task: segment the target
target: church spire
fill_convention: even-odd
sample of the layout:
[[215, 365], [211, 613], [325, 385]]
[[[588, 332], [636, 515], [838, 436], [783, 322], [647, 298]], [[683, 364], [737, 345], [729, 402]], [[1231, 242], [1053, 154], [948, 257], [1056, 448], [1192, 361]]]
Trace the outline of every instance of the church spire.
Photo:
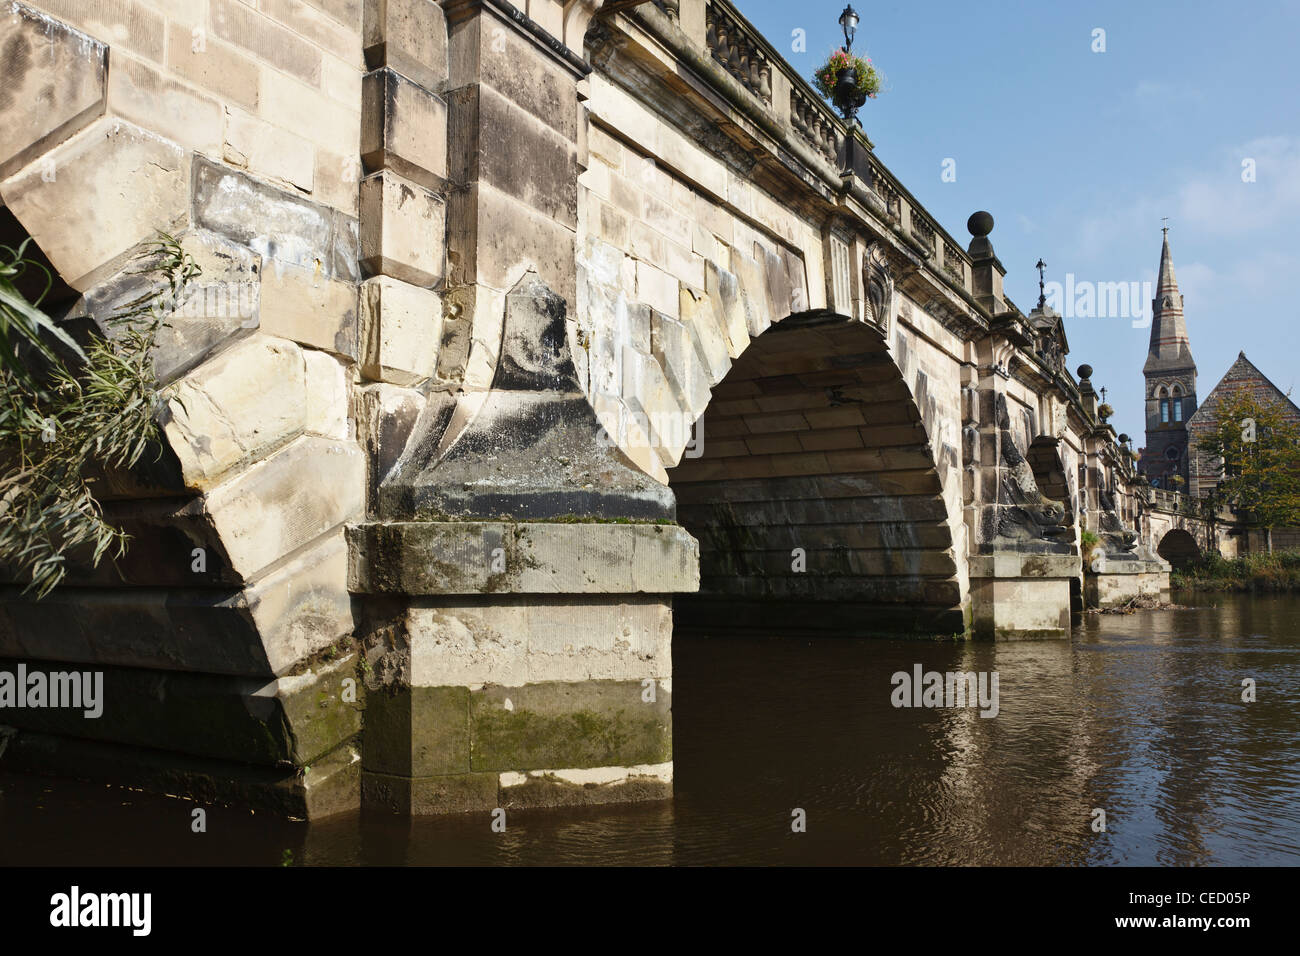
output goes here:
[[1148, 355], [1143, 372], [1192, 369], [1196, 367], [1191, 354], [1183, 312], [1183, 299], [1178, 287], [1168, 239], [1168, 225], [1162, 228], [1163, 240], [1155, 298], [1152, 303], [1152, 321]]

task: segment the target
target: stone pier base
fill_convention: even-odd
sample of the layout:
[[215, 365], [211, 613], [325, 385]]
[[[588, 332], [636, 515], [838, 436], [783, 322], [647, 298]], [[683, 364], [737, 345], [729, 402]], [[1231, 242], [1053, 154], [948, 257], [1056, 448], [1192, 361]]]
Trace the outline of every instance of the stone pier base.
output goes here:
[[1071, 623], [1071, 600], [1070, 581], [1078, 577], [1079, 557], [1074, 555], [1006, 551], [989, 555], [980, 555], [970, 558], [970, 589], [972, 609], [972, 636], [979, 639], [1000, 639], [1069, 638]]
[[1166, 562], [1141, 559], [1127, 560], [1107, 559], [1103, 571], [1096, 573], [1086, 572], [1084, 582], [1084, 595], [1087, 606], [1097, 608], [1118, 606], [1140, 597], [1149, 597], [1168, 602], [1170, 595], [1169, 570]]
[[354, 529], [353, 589], [367, 596], [366, 656], [369, 679], [362, 750], [362, 806], [401, 815], [664, 799], [672, 797], [671, 593], [698, 586], [696, 541], [677, 525], [604, 522], [379, 522]]

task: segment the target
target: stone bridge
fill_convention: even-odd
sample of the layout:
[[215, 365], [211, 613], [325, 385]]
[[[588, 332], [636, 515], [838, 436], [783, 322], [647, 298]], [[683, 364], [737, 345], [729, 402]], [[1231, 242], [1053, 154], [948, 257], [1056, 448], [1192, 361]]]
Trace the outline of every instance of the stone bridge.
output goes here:
[[1152, 545], [1160, 557], [1175, 567], [1181, 567], [1207, 553], [1215, 553], [1231, 558], [1250, 549], [1240, 517], [1226, 506], [1180, 493], [1153, 488], [1149, 490], [1144, 526], [1144, 536]]
[[[1168, 565], [1152, 552], [1164, 515], [1151, 510], [1130, 454], [1100, 417], [1087, 365], [1070, 374], [1063, 321], [1042, 303], [1026, 314], [1006, 296], [989, 213], [971, 215], [966, 241], [949, 234], [728, 1], [283, 0], [255, 10], [233, 0], [192, 7], [138, 0], [0, 2], [1, 243], [31, 237], [60, 279], [47, 306], [83, 335], [142, 290], [130, 258], [160, 229], [177, 234], [205, 271], [157, 346], [165, 445], [160, 462], [97, 483], [107, 516], [134, 536], [126, 558], [97, 568], [74, 555], [65, 585], [39, 603], [12, 583], [0, 603], [0, 655], [33, 668], [105, 672], [106, 714], [95, 722], [54, 710], [10, 711], [5, 767], [83, 775], [309, 817], [361, 806], [414, 814], [670, 796], [673, 629], [1064, 639], [1086, 596], [1101, 604], [1167, 588]], [[1101, 542], [1085, 570], [1082, 532]]]

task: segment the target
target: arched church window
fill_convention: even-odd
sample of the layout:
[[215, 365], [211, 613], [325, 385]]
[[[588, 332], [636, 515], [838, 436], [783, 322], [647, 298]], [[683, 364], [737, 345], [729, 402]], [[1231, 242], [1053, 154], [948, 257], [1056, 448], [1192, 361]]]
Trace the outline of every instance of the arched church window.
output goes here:
[[1167, 388], [1161, 387], [1159, 392], [1160, 400], [1160, 419], [1161, 423], [1168, 423], [1170, 420], [1170, 406]]

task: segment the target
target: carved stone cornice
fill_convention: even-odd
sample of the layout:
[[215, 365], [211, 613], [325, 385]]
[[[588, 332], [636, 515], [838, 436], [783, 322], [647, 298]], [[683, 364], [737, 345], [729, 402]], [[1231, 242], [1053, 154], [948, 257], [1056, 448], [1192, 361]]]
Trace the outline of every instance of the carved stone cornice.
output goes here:
[[[464, 21], [487, 9], [515, 28], [518, 32], [567, 68], [578, 80], [586, 77], [592, 70], [581, 55], [583, 37], [590, 19], [601, 8], [602, 0], [567, 0], [563, 14], [564, 37], [556, 37], [508, 0], [443, 0], [443, 12], [449, 25]], [[576, 39], [576, 53], [573, 46]]]

